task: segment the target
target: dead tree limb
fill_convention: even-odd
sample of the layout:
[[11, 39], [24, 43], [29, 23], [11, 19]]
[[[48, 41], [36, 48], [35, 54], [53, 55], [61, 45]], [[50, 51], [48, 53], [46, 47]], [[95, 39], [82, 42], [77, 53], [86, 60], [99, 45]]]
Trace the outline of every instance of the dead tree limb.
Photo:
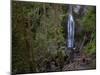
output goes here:
[[86, 35], [85, 35], [82, 42], [80, 46], [79, 51], [81, 51], [83, 47], [86, 40]]

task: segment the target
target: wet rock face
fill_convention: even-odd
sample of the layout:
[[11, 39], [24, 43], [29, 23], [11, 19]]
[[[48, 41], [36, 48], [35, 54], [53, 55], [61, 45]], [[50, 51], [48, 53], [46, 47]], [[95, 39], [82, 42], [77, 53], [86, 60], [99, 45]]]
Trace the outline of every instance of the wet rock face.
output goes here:
[[80, 5], [74, 5], [73, 8], [73, 12], [74, 14], [82, 16], [86, 14], [88, 7], [83, 5], [84, 6]]
[[79, 11], [81, 8], [81, 6], [79, 5], [77, 5], [72, 8], [75, 10], [72, 10], [76, 13], [79, 13]]

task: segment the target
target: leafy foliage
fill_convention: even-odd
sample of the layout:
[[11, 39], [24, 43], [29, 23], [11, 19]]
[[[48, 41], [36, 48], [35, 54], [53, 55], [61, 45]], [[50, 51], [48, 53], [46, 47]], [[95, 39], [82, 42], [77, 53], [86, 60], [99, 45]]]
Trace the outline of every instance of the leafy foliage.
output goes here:
[[[46, 72], [50, 71], [50, 66], [54, 65], [54, 61], [55, 62], [57, 69], [53, 70], [56, 71], [60, 71], [66, 61], [67, 62], [65, 59], [66, 53], [65, 55], [66, 43], [67, 31], [66, 26], [66, 17], [68, 14], [68, 5], [65, 5], [48, 3], [26, 2], [12, 1], [12, 72], [15, 73], [22, 73], [41, 72]], [[78, 18], [80, 23], [78, 23], [79, 25], [77, 26], [81, 26], [82, 23], [83, 30], [81, 33], [80, 31], [81, 37], [76, 36], [75, 38], [79, 38], [82, 40], [83, 37], [85, 36], [84, 33], [89, 33], [90, 37], [87, 37], [87, 41], [84, 45], [86, 53], [90, 55], [94, 53], [95, 53], [96, 46], [95, 43], [96, 38], [95, 37], [96, 33], [95, 32], [95, 11], [94, 7], [90, 7], [92, 8], [87, 9], [87, 13], [81, 18]], [[79, 39], [77, 39], [76, 40], [79, 44]], [[76, 28], [80, 29], [82, 28], [78, 27]], [[66, 59], [69, 57], [67, 55]], [[76, 16], [75, 18], [77, 19]], [[48, 67], [49, 65], [49, 69]]]
[[83, 25], [84, 23], [84, 27], [85, 29], [84, 30], [88, 32], [86, 33], [90, 33], [86, 36], [91, 36], [87, 38], [90, 39], [89, 42], [89, 44], [88, 42], [85, 48], [87, 54], [88, 53], [90, 55], [94, 53], [96, 53], [96, 13], [95, 15], [96, 11], [95, 13], [95, 8], [89, 8], [89, 12], [88, 10], [87, 12], [83, 18], [82, 21]]

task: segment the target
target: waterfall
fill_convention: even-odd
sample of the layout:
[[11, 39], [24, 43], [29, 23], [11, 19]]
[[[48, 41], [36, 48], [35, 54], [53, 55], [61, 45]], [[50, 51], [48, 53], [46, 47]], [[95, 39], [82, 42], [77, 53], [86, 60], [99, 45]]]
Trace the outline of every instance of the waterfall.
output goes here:
[[68, 35], [67, 40], [67, 47], [71, 49], [75, 48], [74, 47], [74, 40], [75, 28], [75, 24], [72, 13], [72, 6], [70, 4], [69, 9], [68, 19], [67, 28]]

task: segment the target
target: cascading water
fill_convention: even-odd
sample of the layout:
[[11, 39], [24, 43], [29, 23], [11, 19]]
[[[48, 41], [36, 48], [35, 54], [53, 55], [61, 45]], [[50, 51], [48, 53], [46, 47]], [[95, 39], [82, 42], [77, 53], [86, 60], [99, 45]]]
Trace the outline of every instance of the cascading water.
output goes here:
[[75, 48], [74, 47], [74, 40], [75, 28], [75, 24], [72, 13], [72, 6], [70, 4], [69, 9], [68, 19], [67, 30], [68, 34], [67, 41], [67, 47], [71, 49]]

